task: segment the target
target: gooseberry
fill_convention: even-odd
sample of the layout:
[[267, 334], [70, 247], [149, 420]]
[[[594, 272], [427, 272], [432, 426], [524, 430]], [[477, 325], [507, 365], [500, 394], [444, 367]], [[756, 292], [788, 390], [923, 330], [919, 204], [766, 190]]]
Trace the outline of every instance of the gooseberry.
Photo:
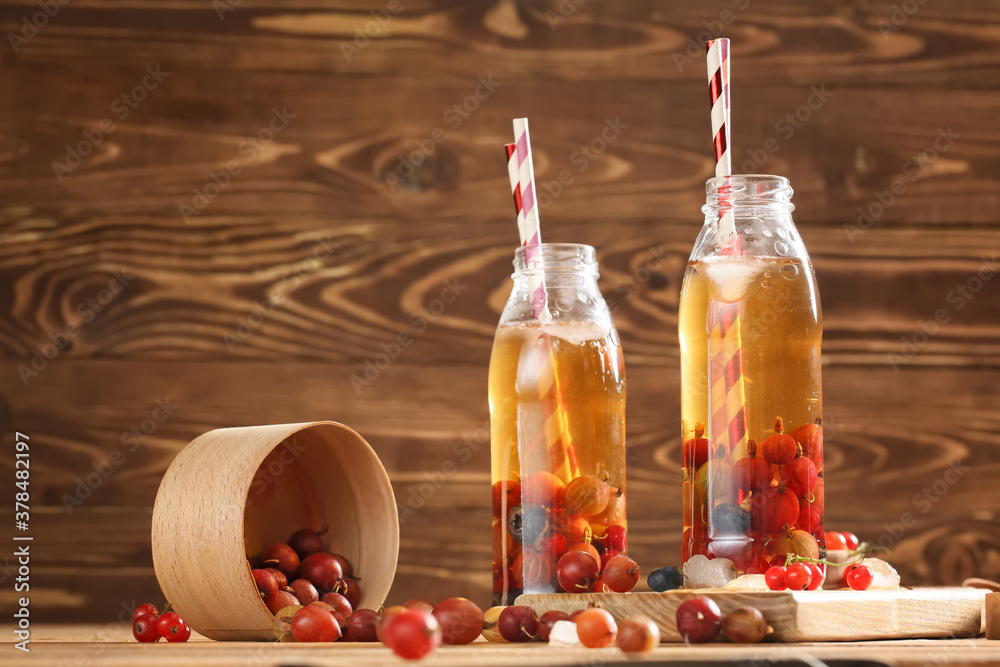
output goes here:
[[678, 631], [686, 643], [704, 643], [713, 641], [719, 634], [722, 624], [722, 614], [717, 604], [710, 598], [706, 596], [696, 596], [682, 603], [678, 608], [676, 614], [676, 622]]
[[602, 576], [604, 583], [610, 591], [624, 593], [632, 590], [639, 581], [641, 573], [638, 564], [628, 556], [620, 555], [612, 558], [604, 569]]
[[575, 620], [578, 637], [582, 645], [588, 648], [604, 648], [614, 644], [617, 636], [618, 629], [615, 620], [610, 613], [603, 609], [596, 607], [586, 608]]
[[599, 561], [590, 554], [583, 551], [569, 551], [559, 559], [556, 569], [557, 581], [566, 592], [574, 592], [579, 593], [589, 591], [600, 576], [600, 568]]
[[656, 648], [660, 641], [660, 634], [658, 626], [650, 619], [644, 616], [637, 616], [628, 619], [618, 626], [618, 634], [615, 642], [618, 648], [627, 654], [649, 652]]

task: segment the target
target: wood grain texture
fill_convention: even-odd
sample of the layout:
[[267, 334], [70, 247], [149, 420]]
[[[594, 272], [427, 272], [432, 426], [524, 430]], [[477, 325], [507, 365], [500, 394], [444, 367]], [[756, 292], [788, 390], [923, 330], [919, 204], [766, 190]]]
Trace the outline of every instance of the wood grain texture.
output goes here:
[[741, 607], [752, 607], [761, 611], [774, 631], [772, 639], [788, 642], [849, 641], [853, 640], [948, 637], [974, 637], [981, 632], [985, 591], [971, 588], [923, 588], [911, 590], [860, 591], [844, 590], [761, 592], [700, 589], [621, 594], [607, 593], [521, 595], [514, 603], [531, 607], [539, 613], [555, 610], [571, 613], [597, 603], [619, 620], [642, 614], [652, 619], [660, 629], [661, 642], [685, 642], [677, 627], [677, 610], [685, 601], [704, 595], [716, 602], [723, 615]]
[[[22, 655], [12, 649], [6, 664], [54, 667], [85, 659], [113, 666], [134, 664], [175, 665], [180, 660], [193, 667], [210, 667], [248, 663], [269, 667], [294, 664], [361, 666], [400, 665], [400, 659], [380, 644], [339, 643], [324, 646], [289, 643], [211, 642], [195, 635], [188, 643], [140, 645], [130, 639], [128, 628], [115, 625], [88, 624], [84, 625], [40, 625], [34, 632], [32, 654]], [[811, 657], [832, 665], [917, 667], [929, 664], [946, 664], [953, 667], [990, 664], [1000, 660], [1000, 647], [994, 642], [982, 639], [948, 639], [786, 644], [763, 644], [752, 647], [719, 643], [687, 646], [662, 645], [644, 658], [642, 664], [654, 666], [754, 662], [799, 665]], [[613, 665], [636, 664], [616, 649], [551, 648], [537, 643], [519, 644], [494, 644], [478, 641], [466, 646], [442, 646], [430, 659], [443, 667], [479, 665], [500, 667], [513, 664], [536, 667], [598, 663]], [[10, 650], [11, 625], [0, 626], [4, 638], [0, 645], [5, 650]]]
[[[127, 601], [157, 598], [149, 548], [150, 510], [160, 478], [179, 449], [198, 434], [222, 426], [337, 419], [369, 439], [389, 472], [400, 507], [416, 510], [402, 525], [399, 574], [389, 601], [461, 595], [487, 601], [489, 548], [486, 368], [495, 324], [509, 289], [514, 230], [500, 147], [510, 137], [510, 117], [530, 115], [546, 238], [597, 246], [605, 296], [614, 309], [629, 368], [630, 549], [645, 569], [676, 561], [679, 554], [677, 301], [684, 265], [700, 223], [704, 180], [712, 173], [700, 43], [719, 20], [734, 44], [734, 158], [738, 169], [788, 174], [796, 190], [796, 219], [815, 263], [823, 301], [829, 524], [884, 544], [907, 584], [954, 584], [969, 576], [1000, 577], [997, 471], [1000, 466], [1000, 297], [992, 263], [1000, 244], [996, 107], [1000, 99], [1000, 1], [924, 6], [898, 26], [890, 2], [674, 2], [583, 3], [552, 29], [556, 1], [411, 0], [349, 62], [343, 50], [372, 19], [370, 2], [245, 0], [221, 17], [202, 0], [72, 1], [22, 46], [0, 48], [0, 269], [0, 347], [0, 428], [33, 437], [32, 522], [38, 531], [34, 608], [42, 620], [78, 619], [80, 610], [112, 618]], [[30, 0], [0, 1], [0, 27], [15, 34], [39, 6]], [[60, 182], [53, 167], [99, 129], [99, 141]], [[167, 74], [130, 108], [120, 101], [148, 76], [147, 66]], [[84, 480], [117, 449], [125, 462], [92, 489]], [[7, 494], [12, 460], [7, 446], [0, 448], [0, 492]], [[168, 420], [151, 419], [157, 399], [178, 405]], [[921, 326], [941, 311], [946, 322], [924, 340]], [[212, 187], [229, 165], [239, 169], [215, 197]], [[119, 294], [104, 293], [116, 272], [126, 284]], [[0, 587], [0, 611], [14, 604], [7, 585]], [[277, 109], [288, 124], [268, 136]], [[0, 522], [9, 531], [13, 518], [4, 504]], [[205, 204], [185, 221], [180, 207]], [[873, 217], [869, 228], [859, 225], [859, 208]], [[438, 484], [446, 460], [458, 468]], [[555, 197], [564, 170], [573, 180]], [[11, 574], [0, 553], [0, 581]]]

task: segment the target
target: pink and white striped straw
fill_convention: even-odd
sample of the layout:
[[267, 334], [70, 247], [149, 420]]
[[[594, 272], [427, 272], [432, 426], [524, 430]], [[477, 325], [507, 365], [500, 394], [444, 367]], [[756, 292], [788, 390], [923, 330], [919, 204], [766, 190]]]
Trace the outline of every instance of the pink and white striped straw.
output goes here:
[[[724, 177], [732, 175], [730, 143], [730, 58], [729, 39], [721, 38], [707, 42], [707, 69], [711, 106], [711, 123], [712, 127], [716, 177]], [[724, 248], [732, 244], [736, 237], [734, 216], [731, 209], [726, 208], [720, 218], [716, 241], [717, 246]]]
[[[535, 193], [535, 185], [527, 117], [512, 120], [515, 139], [513, 154], [508, 144], [508, 172], [512, 189], [515, 194], [515, 202], [520, 239], [525, 251], [526, 264], [530, 269], [538, 262], [539, 256], [538, 248], [542, 242], [540, 232], [540, 221]], [[532, 304], [536, 317], [541, 321], [547, 321], [551, 319], [544, 282], [541, 275], [533, 275], [528, 279], [532, 295]]]

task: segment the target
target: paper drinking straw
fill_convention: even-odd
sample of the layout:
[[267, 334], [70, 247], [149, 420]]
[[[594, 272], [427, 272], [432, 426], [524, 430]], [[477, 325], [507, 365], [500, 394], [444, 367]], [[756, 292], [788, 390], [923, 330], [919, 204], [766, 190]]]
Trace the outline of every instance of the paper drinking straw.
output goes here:
[[[513, 119], [518, 177], [518, 187], [520, 194], [520, 209], [518, 213], [519, 232], [522, 244], [525, 248], [526, 263], [529, 268], [535, 264], [538, 252], [537, 247], [541, 245], [540, 221], [535, 193], [535, 184], [527, 118]], [[543, 322], [551, 319], [544, 282], [540, 276], [534, 276], [536, 282], [532, 283], [532, 304], [537, 318]]]
[[[727, 454], [746, 443], [747, 432], [744, 379], [742, 371], [741, 324], [742, 300], [728, 303], [712, 299], [708, 313], [709, 345], [710, 407], [712, 433], [711, 438], [715, 446], [724, 445]], [[707, 42], [707, 64], [711, 109], [714, 153], [717, 177], [731, 176], [729, 89], [729, 40], [724, 38]], [[725, 185], [720, 187], [720, 202], [723, 212], [720, 217], [716, 241], [723, 255], [737, 256], [742, 246], [736, 232], [733, 209], [727, 205]]]
[[[534, 363], [550, 365], [551, 373], [539, 374], [540, 380], [538, 389], [543, 420], [544, 442], [526, 443], [529, 450], [534, 450], [539, 446], [547, 446], [550, 471], [566, 481], [578, 475], [578, 463], [563, 405], [557, 367], [551, 347], [552, 342], [547, 333], [539, 337], [539, 342], [545, 349], [535, 358]], [[522, 188], [521, 175], [526, 172], [520, 168], [524, 162], [529, 162], [527, 172], [532, 179], [530, 145], [527, 135], [527, 118], [513, 121], [517, 137], [518, 120], [524, 123], [524, 140], [527, 156], [523, 161], [518, 153], [517, 144], [505, 144], [508, 163], [508, 171], [517, 217], [520, 237], [527, 258], [529, 250], [541, 244], [540, 221], [536, 207], [534, 213], [534, 228], [525, 223], [525, 192], [533, 193], [535, 185], [531, 182]], [[542, 275], [537, 277], [537, 283], [529, 280], [529, 288], [533, 295], [532, 304], [537, 318], [543, 322], [550, 318]]]

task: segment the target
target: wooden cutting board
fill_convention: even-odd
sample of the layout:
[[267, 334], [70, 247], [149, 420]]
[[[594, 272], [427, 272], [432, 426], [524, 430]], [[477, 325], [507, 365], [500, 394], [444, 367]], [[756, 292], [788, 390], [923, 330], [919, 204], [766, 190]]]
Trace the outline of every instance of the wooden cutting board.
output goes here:
[[565, 594], [531, 594], [519, 596], [515, 604], [531, 606], [539, 614], [549, 610], [574, 611], [596, 602], [619, 620], [635, 615], [646, 615], [659, 625], [662, 642], [682, 642], [676, 628], [675, 617], [678, 606], [686, 600], [699, 595], [706, 595], [715, 600], [724, 614], [738, 607], [753, 606], [761, 611], [775, 631], [774, 638], [784, 642], [844, 641], [878, 639], [953, 637], [972, 637], [981, 632], [986, 589], [945, 587], [882, 591], [833, 590], [764, 592], [711, 589], [678, 590], [665, 592]]

